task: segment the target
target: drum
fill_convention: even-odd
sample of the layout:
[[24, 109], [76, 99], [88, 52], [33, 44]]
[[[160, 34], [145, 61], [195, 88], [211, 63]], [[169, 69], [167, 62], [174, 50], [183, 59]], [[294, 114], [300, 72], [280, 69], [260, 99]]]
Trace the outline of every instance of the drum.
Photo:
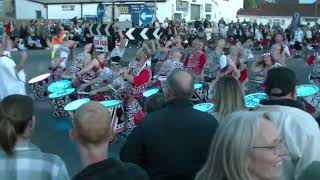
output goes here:
[[309, 78], [309, 82], [319, 87], [320, 87], [320, 77], [312, 77], [310, 73]]
[[79, 99], [71, 102], [67, 104], [64, 108], [65, 112], [66, 110], [72, 119], [73, 117], [73, 115], [78, 108], [83, 105], [91, 101], [89, 100], [91, 99], [85, 98], [81, 99]]
[[305, 84], [307, 85], [299, 85], [296, 87], [297, 97], [307, 97], [312, 96], [318, 93], [319, 90], [317, 86], [309, 84]]
[[202, 112], [207, 112], [211, 114], [212, 113], [213, 113], [214, 104], [210, 103], [199, 103], [201, 104], [197, 104], [193, 106], [193, 110], [194, 109], [198, 110]]
[[37, 99], [45, 97], [49, 94], [47, 90], [48, 86], [52, 81], [52, 77], [50, 73], [46, 73], [38, 76], [32, 79], [28, 82], [32, 88], [34, 93], [34, 97]]
[[195, 83], [194, 86], [194, 91], [193, 100], [197, 102], [201, 102], [204, 103], [205, 101], [205, 96], [203, 92], [203, 84], [201, 83]]
[[69, 96], [76, 90], [74, 88], [70, 88], [61, 91], [55, 92], [49, 95], [50, 100], [51, 99], [54, 110], [53, 108], [53, 116], [57, 117], [61, 117], [68, 116], [68, 113], [64, 110], [64, 106], [71, 101]]
[[143, 91], [143, 97], [147, 98], [159, 92], [159, 89], [155, 88], [154, 89], [150, 89], [145, 91], [144, 93]]
[[67, 89], [71, 86], [71, 81], [67, 80], [59, 80], [61, 81], [57, 81], [52, 83], [48, 86], [48, 91], [51, 93], [62, 91], [62, 90]]
[[125, 122], [123, 117], [124, 113], [123, 102], [120, 100], [109, 100], [105, 101], [101, 101], [100, 103], [110, 112], [112, 119], [112, 125], [114, 132], [112, 133], [116, 134], [124, 131], [125, 127]]
[[318, 95], [317, 95], [319, 90], [317, 86], [315, 85], [309, 84], [305, 84], [307, 85], [298, 85], [296, 88], [297, 96], [307, 112], [312, 113], [320, 109], [319, 104], [320, 100]]
[[267, 99], [267, 94], [263, 93], [255, 93], [247, 95], [244, 98], [245, 102], [245, 106], [249, 108], [255, 108], [259, 103], [260, 105], [260, 101], [264, 99]]
[[264, 82], [264, 77], [260, 76], [256, 76], [254, 77], [253, 77], [249, 80], [254, 83], [255, 83], [256, 87], [256, 91], [259, 92], [263, 92], [264, 90], [262, 86], [262, 85]]

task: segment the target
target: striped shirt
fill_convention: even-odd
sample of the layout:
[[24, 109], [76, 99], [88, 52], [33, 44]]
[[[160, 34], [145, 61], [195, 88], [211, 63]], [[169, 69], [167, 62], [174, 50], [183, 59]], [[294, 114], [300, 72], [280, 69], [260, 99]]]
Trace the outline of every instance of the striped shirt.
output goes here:
[[58, 156], [41, 152], [39, 148], [29, 142], [17, 141], [14, 151], [14, 154], [10, 156], [5, 153], [1, 148], [0, 151], [0, 171], [1, 179], [10, 180], [69, 180], [70, 178], [64, 163]]

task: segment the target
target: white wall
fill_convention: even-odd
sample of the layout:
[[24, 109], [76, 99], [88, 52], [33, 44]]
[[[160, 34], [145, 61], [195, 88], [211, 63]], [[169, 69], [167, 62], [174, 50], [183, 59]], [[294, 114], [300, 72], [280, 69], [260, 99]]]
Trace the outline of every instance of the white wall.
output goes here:
[[83, 16], [90, 15], [95, 15], [96, 17], [97, 13], [97, 9], [98, 3], [94, 3], [92, 4], [83, 4]]
[[43, 18], [47, 18], [46, 9], [43, 4], [39, 3], [32, 2], [27, 0], [16, 0], [15, 6], [16, 12], [16, 18], [19, 19], [36, 19], [36, 11], [41, 11], [42, 16]]
[[222, 0], [218, 1], [218, 19], [221, 19], [222, 16], [226, 22], [236, 21], [237, 13], [240, 8], [244, 8], [243, 7], [244, 0], [229, 0], [227, 1]]
[[73, 11], [62, 11], [62, 5], [68, 5], [66, 4], [61, 4], [59, 5], [48, 5], [48, 19], [71, 19], [76, 16], [79, 18], [81, 17], [81, 5], [79, 4], [75, 4], [74, 3], [75, 7]]

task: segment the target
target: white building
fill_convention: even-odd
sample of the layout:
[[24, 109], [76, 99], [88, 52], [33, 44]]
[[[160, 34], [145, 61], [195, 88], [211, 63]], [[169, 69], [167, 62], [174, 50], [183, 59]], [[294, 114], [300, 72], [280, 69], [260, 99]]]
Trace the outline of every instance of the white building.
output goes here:
[[[120, 21], [131, 20], [135, 22], [139, 22], [139, 11], [145, 7], [149, 7], [153, 9], [156, 16], [161, 22], [167, 17], [170, 19], [180, 19], [184, 18], [188, 21], [192, 21], [196, 19], [200, 19], [219, 20], [222, 16], [227, 21], [236, 20], [237, 11], [243, 7], [243, 0], [140, 0], [115, 0], [115, 4], [117, 5], [116, 14]], [[87, 16], [95, 16], [97, 13], [97, 7], [100, 0], [16, 0], [15, 7], [16, 5], [16, 19], [33, 19], [41, 17], [48, 19], [70, 19], [76, 16], [79, 18]], [[107, 19], [111, 16], [110, 7], [111, 9], [112, 0], [108, 1], [103, 1], [106, 6], [106, 13], [105, 15]]]
[[301, 17], [301, 24], [308, 24], [313, 25], [320, 22], [320, 16], [319, 18], [320, 12], [320, 0], [312, 4], [292, 4], [288, 5], [284, 4], [262, 4], [260, 7], [252, 9], [243, 9], [239, 10], [237, 14], [240, 21], [247, 20], [252, 22], [257, 21], [258, 24], [262, 23], [262, 24], [279, 25], [283, 28], [287, 28], [291, 23], [293, 15], [298, 12]]

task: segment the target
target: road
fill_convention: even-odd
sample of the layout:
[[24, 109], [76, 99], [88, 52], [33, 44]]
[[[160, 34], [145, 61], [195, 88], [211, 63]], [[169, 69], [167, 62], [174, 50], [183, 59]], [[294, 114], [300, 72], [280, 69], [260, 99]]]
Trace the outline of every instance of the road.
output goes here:
[[[71, 126], [69, 118], [56, 118], [52, 116], [52, 107], [50, 101], [48, 99], [41, 101], [37, 100], [35, 101], [36, 117], [36, 124], [32, 140], [32, 142], [41, 148], [45, 152], [57, 154], [64, 160], [71, 176], [80, 171], [82, 167], [76, 145], [71, 142], [68, 137], [68, 133]], [[50, 62], [49, 57], [50, 52], [47, 50], [35, 50], [31, 51], [28, 51], [28, 60], [25, 65], [25, 70], [28, 80], [38, 75], [43, 74], [48, 72], [48, 66]], [[308, 82], [308, 75], [310, 71], [310, 67], [305, 66], [303, 59], [291, 59], [287, 65], [296, 72], [298, 79], [298, 84], [303, 84]], [[123, 142], [119, 141], [114, 144], [111, 144], [109, 148], [109, 157], [113, 157], [117, 158], [119, 150]], [[132, 49], [128, 49], [125, 56], [126, 61], [135, 57], [136, 49]], [[253, 84], [249, 84], [249, 92], [251, 93], [255, 91]], [[18, 61], [19, 57], [18, 54], [14, 53], [12, 57]], [[27, 89], [28, 94], [32, 94], [32, 90], [28, 84]], [[252, 75], [252, 72], [248, 73]]]

